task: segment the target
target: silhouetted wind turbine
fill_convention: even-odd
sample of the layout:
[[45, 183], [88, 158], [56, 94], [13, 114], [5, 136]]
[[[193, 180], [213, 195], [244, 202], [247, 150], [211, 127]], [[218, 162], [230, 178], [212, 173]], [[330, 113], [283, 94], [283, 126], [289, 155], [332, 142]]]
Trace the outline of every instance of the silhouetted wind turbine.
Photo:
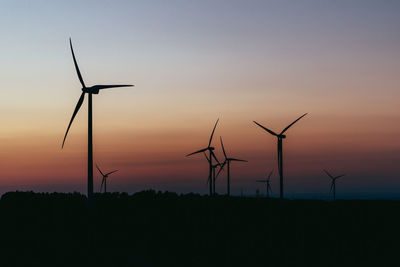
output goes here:
[[336, 179], [340, 178], [346, 175], [344, 174], [340, 175], [335, 177], [331, 175], [328, 171], [324, 170], [324, 171], [331, 179], [331, 184], [330, 191], [331, 193], [333, 189], [333, 200], [336, 200]]
[[103, 174], [103, 173], [100, 169], [96, 163], [96, 167], [102, 176], [103, 176], [101, 185], [100, 189], [100, 193], [101, 193], [103, 186], [104, 183], [104, 193], [107, 193], [106, 188], [107, 179], [109, 175], [113, 173], [119, 171], [117, 170], [116, 170], [109, 172], [105, 174]]
[[208, 179], [209, 183], [209, 191], [210, 197], [213, 193], [212, 172], [213, 165], [212, 162], [212, 156], [218, 163], [218, 161], [216, 158], [214, 152], [213, 154], [214, 147], [211, 146], [212, 139], [219, 119], [217, 119], [210, 137], [209, 142], [207, 147], [189, 154], [185, 156], [187, 157], [195, 154], [200, 153], [207, 151], [209, 151], [209, 175]]
[[86, 87], [79, 69], [74, 53], [72, 45], [71, 38], [70, 39], [70, 46], [73, 59], [77, 75], [82, 86], [82, 92], [74, 111], [71, 119], [68, 126], [63, 140], [62, 147], [64, 147], [65, 141], [71, 125], [82, 104], [84, 100], [85, 94], [87, 93], [89, 98], [88, 103], [88, 204], [91, 205], [93, 197], [93, 149], [92, 126], [92, 94], [98, 94], [99, 90], [118, 87], [129, 87], [134, 85], [95, 85], [90, 87]]
[[286, 135], [283, 134], [294, 124], [306, 115], [308, 114], [306, 113], [305, 113], [285, 128], [284, 128], [280, 134], [277, 134], [271, 130], [268, 129], [255, 121], [252, 121], [256, 124], [272, 135], [276, 136], [277, 137], [277, 141], [278, 161], [278, 167], [280, 178], [280, 200], [283, 200], [284, 196], [283, 185], [283, 157], [282, 140], [286, 138]]
[[221, 136], [220, 139], [220, 140], [223, 152], [225, 159], [217, 175], [218, 176], [219, 174], [223, 169], [226, 164], [227, 166], [227, 195], [230, 196], [230, 165], [231, 161], [247, 162], [249, 161], [241, 159], [233, 158], [229, 158], [226, 154], [223, 143], [222, 138]]
[[258, 180], [255, 182], [259, 182], [267, 184], [266, 185], [267, 194], [267, 198], [271, 197], [270, 196], [270, 192], [272, 192], [272, 191], [270, 183], [270, 179], [273, 172], [272, 170], [267, 177], [267, 179], [265, 180]]

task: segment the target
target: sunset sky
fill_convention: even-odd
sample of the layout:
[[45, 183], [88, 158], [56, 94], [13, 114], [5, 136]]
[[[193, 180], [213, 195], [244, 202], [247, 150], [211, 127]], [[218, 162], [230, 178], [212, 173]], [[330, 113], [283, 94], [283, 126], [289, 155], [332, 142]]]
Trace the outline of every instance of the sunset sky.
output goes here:
[[[274, 197], [279, 192], [276, 157], [276, 139], [254, 124], [253, 119], [275, 131], [279, 131], [303, 113], [310, 113], [290, 129], [284, 142], [285, 190], [288, 197], [326, 197], [329, 193], [329, 179], [321, 170], [325, 168], [335, 174], [347, 173], [346, 177], [337, 182], [337, 197], [394, 198], [400, 196], [400, 1], [293, 1], [227, 1], [2, 1], [0, 12], [0, 122], [0, 194], [12, 190], [86, 192], [87, 172], [87, 99], [72, 125], [65, 147], [61, 149], [63, 136], [81, 92], [81, 87], [74, 68], [68, 41], [71, 36], [79, 65], [86, 85], [124, 83], [131, 83], [136, 87], [105, 90], [94, 96], [94, 160], [105, 170], [120, 169], [117, 173], [109, 178], [108, 190], [134, 192], [146, 189], [207, 193], [207, 163], [202, 155], [186, 158], [186, 154], [205, 147], [216, 119], [220, 118], [213, 143], [221, 160], [222, 154], [218, 138], [222, 136], [229, 155], [246, 159], [248, 163], [233, 163], [231, 167], [232, 193], [239, 194], [241, 187], [246, 194], [265, 193], [265, 188], [254, 180], [265, 177], [270, 170], [275, 169], [271, 183]], [[217, 192], [225, 193], [226, 178], [224, 173], [217, 179]], [[95, 191], [99, 191], [101, 176], [95, 171]]]

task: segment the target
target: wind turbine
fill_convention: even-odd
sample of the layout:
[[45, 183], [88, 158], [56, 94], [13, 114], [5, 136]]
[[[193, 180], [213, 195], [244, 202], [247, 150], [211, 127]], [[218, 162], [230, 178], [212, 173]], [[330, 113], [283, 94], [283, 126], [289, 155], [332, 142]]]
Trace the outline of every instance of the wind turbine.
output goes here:
[[63, 149], [66, 139], [66, 138], [72, 123], [82, 104], [86, 93], [88, 94], [88, 202], [89, 206], [92, 205], [93, 195], [93, 147], [92, 124], [92, 94], [98, 94], [100, 90], [105, 89], [119, 87], [128, 87], [134, 85], [96, 85], [89, 87], [86, 86], [84, 82], [77, 63], [73, 50], [71, 38], [69, 38], [70, 46], [73, 59], [78, 78], [82, 86], [82, 92], [74, 111], [71, 119], [68, 126], [63, 140], [62, 147]]
[[331, 179], [331, 184], [330, 191], [331, 193], [333, 189], [333, 199], [335, 202], [336, 198], [336, 179], [340, 178], [346, 175], [344, 174], [340, 175], [335, 177], [331, 175], [328, 171], [324, 170], [324, 171]]
[[277, 134], [271, 130], [268, 129], [255, 121], [252, 121], [256, 124], [272, 135], [273, 135], [277, 137], [277, 142], [278, 162], [278, 169], [280, 177], [280, 200], [283, 200], [284, 196], [283, 185], [283, 157], [282, 140], [286, 138], [286, 135], [283, 134], [294, 124], [306, 115], [309, 113], [305, 113], [281, 131], [281, 133]]
[[[212, 166], [212, 176], [211, 180], [212, 186], [212, 192], [214, 196], [216, 192], [215, 186], [216, 182], [216, 179], [219, 173], [219, 171], [217, 175], [216, 176], [215, 172], [216, 168], [221, 167], [221, 164], [215, 156], [215, 154], [214, 154], [213, 158], [217, 161], [215, 165], [214, 163]], [[205, 152], [203, 152], [205, 157], [206, 158], [209, 163], [210, 161], [210, 160]]]
[[185, 156], [187, 157], [195, 154], [204, 152], [208, 151], [209, 153], [209, 174], [208, 178], [209, 184], [209, 191], [210, 197], [213, 193], [212, 172], [213, 167], [212, 160], [212, 156], [218, 162], [213, 151], [215, 148], [211, 146], [212, 139], [217, 125], [219, 120], [220, 119], [217, 119], [210, 137], [209, 142], [207, 147], [189, 154]]
[[105, 174], [103, 174], [103, 173], [100, 169], [96, 163], [96, 167], [102, 176], [103, 176], [101, 185], [100, 189], [100, 193], [101, 193], [103, 186], [104, 183], [104, 193], [107, 193], [106, 188], [107, 179], [109, 175], [118, 171], [119, 170], [116, 170], [109, 172]]
[[220, 137], [220, 141], [225, 159], [217, 175], [218, 176], [219, 174], [223, 169], [226, 164], [227, 166], [227, 195], [230, 196], [230, 165], [231, 161], [247, 162], [249, 161], [241, 159], [233, 158], [229, 158], [226, 154], [223, 143], [222, 138], [223, 137]]
[[267, 179], [265, 180], [256, 180], [256, 182], [266, 183], [267, 198], [271, 197], [270, 196], [270, 192], [272, 192], [271, 186], [270, 183], [270, 179], [273, 172], [272, 170], [267, 177]]

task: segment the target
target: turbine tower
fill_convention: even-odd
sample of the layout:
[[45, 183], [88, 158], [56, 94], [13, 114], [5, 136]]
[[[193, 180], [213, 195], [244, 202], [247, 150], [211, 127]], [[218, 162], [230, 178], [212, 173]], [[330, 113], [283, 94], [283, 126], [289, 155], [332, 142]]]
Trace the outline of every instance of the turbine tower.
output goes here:
[[207, 147], [189, 154], [185, 156], [187, 157], [195, 154], [200, 153], [207, 151], [209, 152], [209, 174], [208, 178], [209, 184], [209, 191], [210, 197], [213, 193], [212, 174], [213, 166], [212, 162], [212, 158], [213, 158], [218, 162], [213, 151], [215, 148], [211, 146], [212, 139], [217, 125], [219, 120], [220, 119], [217, 119], [210, 137], [209, 142]]
[[[216, 163], [212, 165], [212, 176], [211, 180], [212, 186], [212, 194], [215, 195], [216, 193], [216, 188], [215, 190], [216, 184], [216, 179], [218, 175], [217, 176], [215, 172], [216, 168], [217, 168], [221, 166], [221, 164], [216, 157], [214, 153], [214, 156], [213, 156], [216, 161]], [[205, 152], [203, 152], [205, 157], [206, 158], [209, 163], [210, 161], [210, 160]], [[219, 175], [219, 172], [218, 173]]]
[[331, 183], [330, 192], [334, 191], [333, 192], [333, 199], [335, 202], [336, 198], [336, 179], [340, 178], [346, 175], [344, 174], [340, 175], [335, 177], [331, 175], [328, 171], [324, 170], [324, 171], [331, 179]]
[[268, 129], [255, 121], [252, 121], [256, 124], [272, 135], [276, 136], [277, 138], [277, 142], [278, 162], [278, 169], [280, 177], [280, 200], [282, 201], [284, 197], [283, 182], [283, 154], [282, 141], [287, 137], [284, 134], [290, 127], [306, 115], [308, 114], [306, 113], [305, 113], [285, 128], [278, 134]]
[[74, 111], [71, 119], [68, 126], [63, 140], [62, 147], [63, 149], [66, 139], [66, 138], [72, 123], [82, 104], [84, 100], [85, 94], [88, 94], [88, 189], [88, 205], [91, 206], [93, 199], [93, 149], [92, 116], [92, 94], [98, 94], [100, 90], [111, 88], [122, 87], [128, 87], [134, 85], [96, 85], [89, 87], [86, 86], [83, 79], [78, 66], [74, 53], [72, 45], [71, 38], [69, 38], [70, 46], [73, 59], [78, 78], [82, 86], [82, 92]]
[[226, 164], [227, 166], [227, 195], [230, 196], [230, 164], [232, 161], [247, 162], [249, 162], [246, 160], [228, 157], [224, 148], [222, 137], [220, 137], [220, 141], [223, 152], [225, 159], [217, 175], [217, 178], [219, 174], [223, 169]]
[[103, 176], [101, 185], [100, 189], [100, 193], [101, 193], [103, 186], [104, 183], [104, 193], [107, 193], [107, 179], [109, 175], [118, 171], [119, 170], [116, 170], [109, 172], [105, 174], [103, 174], [103, 173], [100, 169], [96, 163], [96, 167], [102, 176]]
[[272, 192], [271, 186], [270, 183], [270, 179], [273, 172], [272, 170], [267, 177], [267, 179], [265, 180], [256, 180], [256, 182], [265, 183], [266, 185], [266, 192], [267, 198], [270, 198], [270, 192]]

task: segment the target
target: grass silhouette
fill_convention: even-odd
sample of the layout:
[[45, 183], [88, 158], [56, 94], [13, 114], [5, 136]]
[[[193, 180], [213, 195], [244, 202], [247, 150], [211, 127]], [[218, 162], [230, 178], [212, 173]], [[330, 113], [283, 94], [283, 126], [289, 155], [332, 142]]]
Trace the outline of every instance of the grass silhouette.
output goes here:
[[94, 206], [88, 209], [86, 197], [78, 193], [65, 194], [55, 193], [11, 192], [4, 194], [0, 201], [0, 213], [1, 259], [3, 267], [10, 263], [14, 266], [373, 266], [388, 266], [397, 259], [400, 221], [400, 201], [375, 201], [341, 200], [334, 202], [314, 200], [287, 200], [282, 203], [277, 199], [217, 196], [213, 197], [192, 194], [180, 195], [169, 192], [157, 192], [150, 190], [130, 195], [123, 193], [94, 194]]

